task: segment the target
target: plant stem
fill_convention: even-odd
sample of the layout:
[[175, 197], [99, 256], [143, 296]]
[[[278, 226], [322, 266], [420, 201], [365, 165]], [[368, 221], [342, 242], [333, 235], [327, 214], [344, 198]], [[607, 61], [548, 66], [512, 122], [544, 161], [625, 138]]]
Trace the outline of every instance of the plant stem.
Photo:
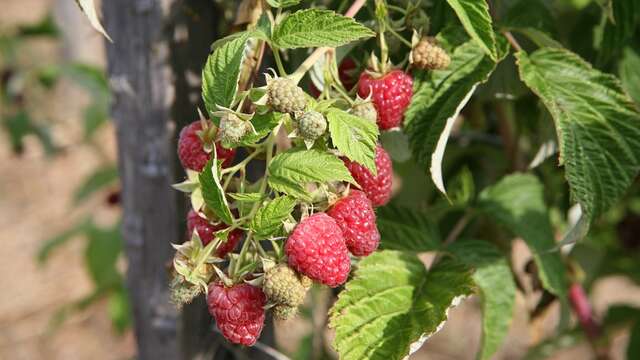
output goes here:
[[455, 241], [460, 235], [464, 229], [470, 221], [472, 217], [472, 212], [466, 212], [457, 222], [452, 229], [443, 243], [443, 247], [449, 245]]
[[401, 35], [397, 32], [391, 27], [387, 27], [386, 29], [399, 40], [405, 45], [409, 47], [409, 48], [413, 48], [412, 44]]
[[285, 70], [279, 51], [279, 49], [274, 47], [272, 50], [278, 71], [281, 77], [283, 77], [287, 76], [286, 70]]
[[504, 31], [503, 34], [507, 39], [509, 43], [513, 46], [514, 49], [519, 52], [523, 50], [519, 43], [518, 42], [510, 31]]

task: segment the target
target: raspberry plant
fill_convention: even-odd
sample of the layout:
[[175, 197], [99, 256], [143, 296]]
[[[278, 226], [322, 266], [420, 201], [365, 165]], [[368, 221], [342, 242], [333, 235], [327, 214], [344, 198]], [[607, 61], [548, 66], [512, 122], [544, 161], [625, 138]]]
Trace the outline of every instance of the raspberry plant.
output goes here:
[[[285, 320], [294, 317], [311, 282], [341, 290], [329, 313], [329, 327], [335, 330], [334, 349], [342, 359], [404, 359], [444, 326], [450, 308], [475, 293], [482, 298], [483, 336], [478, 358], [486, 359], [495, 354], [506, 337], [513, 312], [517, 287], [508, 255], [512, 244], [504, 236], [511, 233], [524, 240], [532, 252], [535, 273], [547, 298], [572, 306], [596, 351], [600, 332], [579, 285], [583, 279], [580, 260], [569, 249], [586, 235], [631, 186], [640, 168], [640, 111], [611, 72], [613, 58], [632, 37], [635, 26], [634, 1], [613, 1], [603, 14], [597, 68], [563, 46], [544, 22], [549, 11], [541, 0], [510, 1], [458, 0], [419, 2], [382, 0], [321, 2], [312, 6], [298, 0], [257, 2], [259, 15], [247, 28], [215, 42], [202, 74], [202, 92], [205, 108], [199, 119], [182, 131], [178, 153], [189, 178], [174, 187], [190, 195], [189, 241], [175, 247], [173, 299], [179, 306], [203, 294], [222, 334], [233, 343], [252, 345], [258, 340], [266, 315]], [[445, 150], [451, 137], [458, 153], [465, 147], [458, 124], [469, 118], [468, 127], [479, 140], [492, 132], [480, 123], [495, 117], [502, 127], [511, 125], [505, 113], [518, 114], [520, 110], [530, 115], [519, 144], [507, 128], [499, 135], [513, 166], [498, 171], [502, 178], [483, 176], [490, 164], [468, 161], [475, 169], [446, 167]], [[411, 208], [392, 198], [393, 171], [391, 159], [429, 175], [439, 193]], [[248, 166], [263, 163], [265, 171], [258, 180], [248, 177]], [[541, 148], [530, 167], [521, 166], [522, 157], [534, 158], [536, 145]], [[417, 254], [435, 251], [435, 258], [426, 265]], [[260, 63], [271, 54], [275, 69], [264, 70]], [[561, 169], [548, 164], [555, 147]], [[542, 133], [554, 123], [557, 139]], [[405, 165], [398, 170], [410, 184]], [[487, 116], [483, 104], [494, 106]], [[445, 187], [445, 175], [454, 179]], [[575, 219], [566, 214], [571, 206]], [[555, 188], [546, 187], [555, 178]]]

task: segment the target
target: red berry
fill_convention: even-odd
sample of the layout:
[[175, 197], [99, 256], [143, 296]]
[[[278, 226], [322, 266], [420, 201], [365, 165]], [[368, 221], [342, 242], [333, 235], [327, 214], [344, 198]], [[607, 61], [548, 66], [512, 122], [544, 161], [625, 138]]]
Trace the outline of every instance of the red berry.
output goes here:
[[369, 198], [374, 207], [382, 206], [388, 203], [391, 196], [392, 180], [393, 173], [392, 168], [392, 162], [387, 152], [379, 145], [377, 147], [375, 160], [377, 171], [376, 177], [365, 167], [357, 163], [344, 158], [343, 159], [352, 176]]
[[381, 130], [386, 130], [400, 126], [404, 117], [405, 110], [410, 104], [413, 93], [413, 84], [412, 77], [400, 70], [394, 70], [379, 78], [374, 78], [369, 72], [363, 72], [360, 76], [358, 91], [360, 97], [367, 98], [372, 90], [372, 101], [378, 113], [378, 125]]
[[266, 302], [266, 297], [261, 289], [245, 283], [235, 285], [231, 287], [226, 287], [220, 283], [210, 283], [207, 298], [208, 309], [211, 315], [214, 317], [218, 327], [225, 338], [233, 343], [249, 346], [254, 345], [261, 333], [264, 323], [265, 317], [264, 306]]
[[287, 240], [285, 247], [289, 265], [300, 273], [314, 280], [332, 287], [336, 287], [346, 282], [350, 269], [350, 260], [348, 251], [342, 231], [334, 219], [324, 213], [317, 213], [299, 222]]
[[[224, 229], [229, 226], [223, 223], [215, 224], [210, 223], [207, 219], [203, 218], [197, 214], [194, 210], [190, 210], [187, 217], [187, 225], [189, 236], [193, 233], [194, 229], [197, 230], [199, 236], [204, 246], [205, 246], [213, 240], [216, 232]], [[243, 234], [242, 230], [236, 229], [230, 233], [226, 242], [220, 244], [216, 250], [216, 256], [222, 258], [230, 252], [234, 250], [236, 246], [241, 239]]]
[[376, 225], [376, 216], [371, 202], [363, 192], [358, 190], [351, 190], [349, 195], [337, 201], [327, 213], [330, 216], [335, 219], [340, 228], [342, 229], [347, 247], [352, 254], [356, 256], [366, 256], [377, 249], [380, 239], [380, 234]]
[[[201, 140], [197, 133], [198, 131], [202, 130], [202, 125], [200, 121], [196, 121], [184, 127], [181, 131], [178, 143], [178, 156], [184, 168], [198, 171], [202, 170], [211, 157], [211, 154], [205, 151]], [[235, 156], [236, 149], [227, 149], [216, 143], [215, 145], [218, 158], [223, 160], [223, 167], [230, 166]]]

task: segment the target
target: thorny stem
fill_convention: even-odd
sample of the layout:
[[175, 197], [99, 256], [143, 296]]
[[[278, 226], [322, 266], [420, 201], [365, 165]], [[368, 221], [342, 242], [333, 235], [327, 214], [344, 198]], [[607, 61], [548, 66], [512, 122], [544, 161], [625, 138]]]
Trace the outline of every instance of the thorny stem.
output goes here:
[[[320, 47], [315, 50], [296, 70], [290, 77], [296, 82], [299, 82], [307, 71], [311, 68], [324, 53], [333, 48], [327, 47]], [[367, 0], [356, 0], [345, 13], [344, 16], [349, 17], [354, 17], [358, 12], [365, 4]]]

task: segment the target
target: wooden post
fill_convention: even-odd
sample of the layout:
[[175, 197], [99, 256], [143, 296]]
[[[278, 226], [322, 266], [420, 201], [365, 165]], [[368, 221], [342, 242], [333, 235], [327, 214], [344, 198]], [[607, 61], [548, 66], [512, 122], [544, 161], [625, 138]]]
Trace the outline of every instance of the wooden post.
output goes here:
[[[187, 204], [184, 197], [169, 186], [184, 179], [184, 172], [177, 163], [176, 150], [177, 129], [197, 118], [197, 107], [202, 108], [199, 77], [211, 44], [216, 37], [217, 22], [223, 15], [217, 12], [213, 1], [193, 0], [103, 0], [102, 5], [105, 28], [115, 42], [106, 44], [109, 78], [114, 97], [112, 112], [117, 132], [119, 167], [123, 191], [123, 233], [128, 261], [127, 283], [132, 304], [139, 359], [219, 359], [245, 358], [258, 359], [272, 358], [261, 351], [242, 349], [228, 345], [221, 337], [212, 331], [212, 322], [201, 299], [188, 306], [179, 315], [169, 302], [168, 271], [174, 252], [170, 245], [184, 239]], [[266, 326], [262, 342], [273, 343], [272, 326]]]

